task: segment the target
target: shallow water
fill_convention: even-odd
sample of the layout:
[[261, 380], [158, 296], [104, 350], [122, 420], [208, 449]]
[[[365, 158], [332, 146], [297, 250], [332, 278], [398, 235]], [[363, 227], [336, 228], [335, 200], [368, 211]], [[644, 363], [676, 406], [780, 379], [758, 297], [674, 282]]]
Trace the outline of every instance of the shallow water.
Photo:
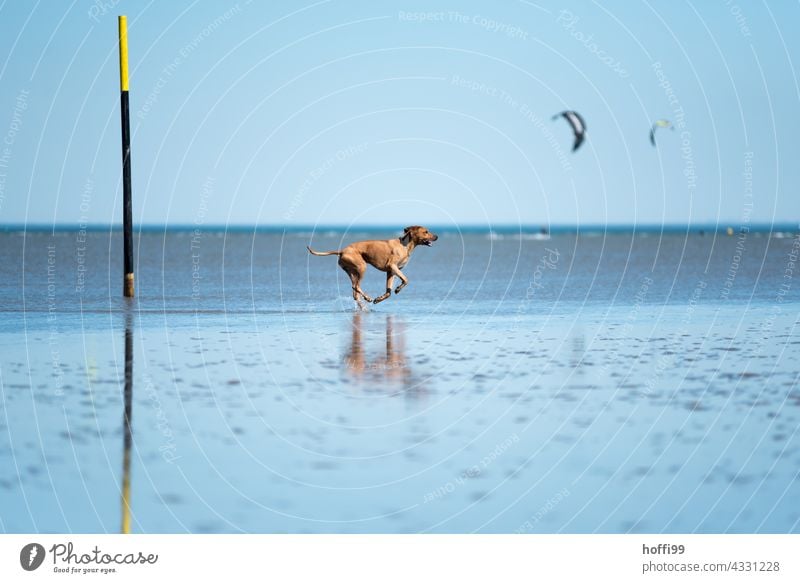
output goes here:
[[[751, 232], [733, 237], [678, 233], [553, 234], [443, 232], [435, 247], [418, 249], [405, 271], [412, 283], [401, 293], [361, 314], [354, 310], [347, 280], [332, 258], [308, 257], [305, 244], [328, 250], [362, 238], [392, 236], [387, 232], [147, 232], [137, 237], [137, 299], [126, 303], [121, 297], [121, 241], [117, 232], [63, 232], [0, 232], [0, 463], [0, 529], [7, 532], [119, 532], [127, 523], [136, 532], [800, 532], [800, 390], [798, 386], [800, 285], [793, 260], [800, 242], [793, 234]], [[373, 296], [383, 291], [383, 275], [371, 271], [363, 288]], [[126, 392], [126, 341], [132, 366]]]

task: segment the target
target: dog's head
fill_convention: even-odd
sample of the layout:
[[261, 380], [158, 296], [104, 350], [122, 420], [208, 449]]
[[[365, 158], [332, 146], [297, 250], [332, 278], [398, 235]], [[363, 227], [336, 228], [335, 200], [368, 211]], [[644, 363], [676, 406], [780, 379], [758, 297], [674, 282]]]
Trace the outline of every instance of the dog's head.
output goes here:
[[431, 246], [434, 241], [438, 240], [438, 236], [431, 232], [427, 228], [420, 226], [409, 226], [404, 229], [403, 238], [408, 238], [416, 244], [421, 245]]

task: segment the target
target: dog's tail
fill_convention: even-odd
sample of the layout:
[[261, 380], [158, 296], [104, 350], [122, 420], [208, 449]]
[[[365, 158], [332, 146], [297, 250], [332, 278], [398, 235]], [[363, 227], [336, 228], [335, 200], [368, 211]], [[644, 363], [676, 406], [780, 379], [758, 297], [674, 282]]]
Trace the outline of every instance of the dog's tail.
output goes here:
[[335, 251], [319, 252], [315, 251], [308, 246], [307, 247], [308, 251], [313, 255], [318, 256], [329, 256], [334, 255], [341, 256], [343, 252], [339, 251]]

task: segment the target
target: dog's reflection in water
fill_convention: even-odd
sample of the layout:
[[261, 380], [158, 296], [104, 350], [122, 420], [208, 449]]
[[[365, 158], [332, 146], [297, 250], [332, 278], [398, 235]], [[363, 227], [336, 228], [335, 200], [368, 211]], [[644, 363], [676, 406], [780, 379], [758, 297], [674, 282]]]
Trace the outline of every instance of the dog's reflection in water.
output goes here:
[[408, 396], [418, 396], [425, 391], [415, 381], [405, 349], [405, 332], [403, 323], [398, 321], [391, 315], [385, 316], [385, 343], [382, 350], [375, 351], [376, 344], [368, 340], [372, 337], [367, 335], [367, 349], [365, 349], [365, 340], [364, 329], [365, 321], [379, 315], [356, 311], [353, 315], [350, 345], [343, 358], [343, 369], [346, 376], [352, 380], [364, 385], [373, 390], [394, 393], [403, 392]]

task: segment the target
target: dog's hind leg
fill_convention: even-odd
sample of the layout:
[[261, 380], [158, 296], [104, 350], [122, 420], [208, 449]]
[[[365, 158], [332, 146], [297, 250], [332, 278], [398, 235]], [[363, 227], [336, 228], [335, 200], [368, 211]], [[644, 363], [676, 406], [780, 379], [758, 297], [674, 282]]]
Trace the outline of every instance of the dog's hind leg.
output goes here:
[[364, 292], [363, 291], [360, 286], [360, 282], [363, 277], [364, 273], [364, 268], [358, 275], [357, 279], [355, 283], [357, 293], [367, 302], [370, 303], [373, 301], [371, 297]]
[[400, 278], [402, 283], [395, 289], [395, 294], [398, 294], [409, 282], [407, 278], [400, 270], [396, 265], [392, 265], [391, 267], [393, 274]]
[[359, 291], [358, 293], [357, 274], [347, 273], [350, 277], [352, 284], [352, 288], [353, 298], [357, 305], [359, 309], [363, 311], [364, 307], [361, 301]]
[[391, 271], [387, 272], [386, 289], [385, 293], [378, 297], [373, 300], [375, 304], [379, 303], [390, 297], [394, 280], [394, 275]]
[[339, 265], [349, 276], [351, 280], [353, 292], [353, 296], [355, 300], [359, 305], [361, 307], [359, 296], [364, 298], [367, 302], [371, 303], [373, 299], [364, 293], [360, 286], [360, 282], [363, 277], [366, 270], [366, 265], [363, 263], [355, 263], [345, 256], [339, 258]]

